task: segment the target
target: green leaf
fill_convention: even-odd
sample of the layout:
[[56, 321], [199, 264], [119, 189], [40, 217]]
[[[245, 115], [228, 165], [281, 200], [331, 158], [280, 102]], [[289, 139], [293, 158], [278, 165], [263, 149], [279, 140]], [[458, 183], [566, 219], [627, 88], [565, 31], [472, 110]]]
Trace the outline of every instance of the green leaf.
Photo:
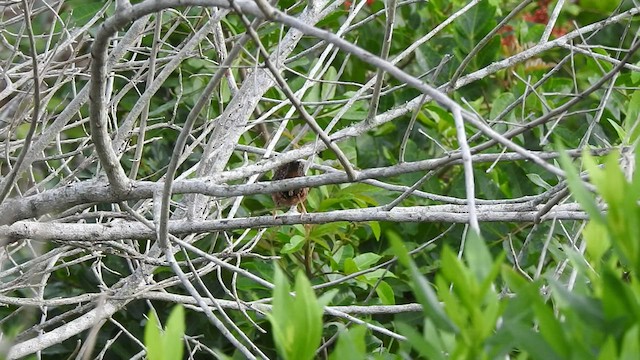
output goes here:
[[387, 238], [388, 236], [394, 253], [397, 257], [400, 264], [408, 268], [412, 262], [407, 249], [404, 243], [397, 234], [391, 231], [387, 233]]
[[322, 100], [333, 99], [335, 95], [337, 84], [334, 82], [338, 80], [337, 71], [332, 65], [327, 70], [323, 77], [324, 80], [328, 82], [322, 82]]
[[179, 360], [183, 359], [183, 354], [184, 350], [183, 339], [185, 332], [185, 318], [184, 307], [181, 305], [176, 305], [171, 312], [168, 318], [165, 332], [163, 337], [164, 359], [171, 360]]
[[604, 360], [615, 359], [617, 356], [617, 352], [616, 343], [613, 336], [609, 336], [605, 342], [603, 346], [601, 346], [598, 356], [597, 360]]
[[[434, 360], [445, 360], [444, 352], [438, 342], [438, 330], [431, 323], [431, 331], [428, 332], [429, 336], [423, 336], [415, 329], [403, 323], [398, 323], [397, 326], [401, 334], [405, 336], [411, 345], [421, 356], [420, 358]], [[425, 327], [425, 333], [427, 328]]]
[[339, 289], [332, 289], [328, 291], [327, 291], [321, 295], [318, 299], [318, 303], [322, 309], [323, 308], [329, 305], [334, 297], [339, 293]]
[[375, 221], [372, 221], [368, 222], [369, 225], [375, 238], [379, 241], [380, 239], [381, 232], [381, 228], [379, 222]]
[[101, 2], [95, 2], [83, 0], [67, 0], [66, 4], [68, 8], [73, 9], [73, 17], [77, 24], [83, 24], [87, 23], [89, 19], [93, 18], [97, 13], [105, 4]]
[[[496, 119], [499, 114], [515, 101], [515, 97], [513, 93], [509, 92], [505, 92], [500, 94], [493, 102], [491, 105], [491, 110], [490, 114], [489, 119], [493, 120]], [[507, 119], [515, 117], [512, 112], [510, 117], [507, 117]], [[500, 1], [502, 0], [497, 0]]]
[[387, 305], [395, 305], [395, 297], [394, 292], [392, 288], [387, 282], [383, 281], [381, 281], [376, 288], [376, 292], [382, 303], [382, 304]]
[[608, 321], [620, 321], [624, 324], [630, 325], [640, 320], [640, 307], [637, 299], [630, 287], [621, 280], [619, 274], [612, 270], [606, 265], [601, 272], [602, 282], [602, 290], [601, 299], [605, 316], [606, 316]]
[[146, 350], [147, 355], [147, 359], [152, 360], [160, 360], [164, 359], [163, 353], [163, 349], [160, 326], [159, 321], [155, 312], [150, 310], [147, 323], [145, 326], [144, 339]]
[[[435, 278], [435, 286], [438, 290], [437, 294], [438, 298], [443, 304], [445, 312], [449, 320], [454, 324], [460, 328], [464, 328], [468, 326], [468, 321], [469, 313], [466, 308], [461, 302], [461, 297], [457, 294], [450, 290], [451, 286], [451, 282], [446, 280], [442, 275], [438, 274]], [[466, 300], [467, 304], [470, 303], [467, 296]]]
[[583, 0], [578, 4], [584, 9], [592, 11], [597, 13], [604, 14], [610, 14], [620, 3], [619, 1], [607, 0]]
[[550, 307], [546, 304], [539, 290], [540, 282], [529, 283], [513, 270], [505, 267], [503, 271], [503, 277], [509, 286], [515, 294], [516, 298], [509, 303], [525, 307], [518, 308], [517, 312], [523, 316], [533, 309], [534, 318], [538, 325], [538, 331], [533, 331], [529, 322], [523, 319], [505, 316], [508, 320], [504, 325], [521, 347], [531, 354], [532, 358], [545, 359], [564, 359], [568, 357], [571, 347], [565, 336], [563, 324], [558, 321]]
[[296, 277], [296, 283], [295, 287], [296, 293], [294, 304], [293, 313], [296, 316], [291, 316], [295, 322], [296, 339], [295, 346], [291, 359], [298, 359], [303, 360], [315, 358], [315, 352], [320, 343], [322, 334], [322, 319], [323, 309], [318, 303], [316, 296], [309, 282], [303, 272], [299, 271]]
[[590, 264], [597, 269], [600, 262], [605, 253], [611, 248], [611, 243], [609, 237], [609, 232], [604, 224], [592, 221], [587, 223], [583, 231], [583, 235], [587, 244], [586, 252], [590, 259]]
[[567, 358], [570, 352], [571, 344], [567, 341], [562, 324], [556, 318], [550, 307], [540, 301], [535, 301], [533, 304], [534, 312], [539, 325], [540, 333], [549, 345], [563, 358]]
[[624, 122], [624, 127], [629, 138], [624, 140], [626, 144], [634, 144], [640, 133], [640, 124], [637, 123], [640, 119], [640, 91], [636, 90], [633, 94], [629, 100], [627, 108], [626, 115]]
[[603, 329], [605, 319], [601, 303], [595, 299], [568, 291], [565, 286], [554, 279], [548, 279], [549, 282], [553, 290], [552, 294], [555, 300], [555, 304], [566, 312], [571, 312], [576, 314], [582, 321], [591, 325], [596, 329]]
[[627, 133], [625, 129], [621, 126], [614, 120], [610, 118], [607, 118], [608, 121], [617, 133], [618, 137], [622, 144], [628, 145]]
[[[566, 173], [568, 185], [573, 195], [589, 215], [592, 221], [598, 221], [604, 223], [604, 219], [595, 201], [595, 197], [587, 190], [572, 163], [561, 144], [557, 142], [556, 146], [561, 154], [559, 160], [563, 169]], [[585, 149], [584, 157], [589, 157], [588, 153]]]
[[275, 271], [275, 287], [273, 290], [273, 297], [272, 312], [267, 315], [272, 325], [274, 341], [279, 354], [285, 359], [290, 359], [289, 355], [292, 351], [294, 331], [290, 318], [290, 311], [293, 307], [293, 301], [289, 293], [289, 285], [284, 276], [282, 270], [276, 266]]
[[289, 242], [282, 247], [281, 252], [283, 254], [289, 254], [295, 252], [299, 250], [303, 247], [305, 243], [305, 239], [303, 236], [299, 235], [294, 235], [290, 238]]
[[503, 0], [488, 0], [489, 4], [492, 6], [496, 8], [496, 12], [498, 16], [502, 16], [502, 10]]
[[374, 253], [365, 253], [359, 255], [354, 258], [353, 259], [353, 260], [356, 265], [358, 269], [362, 270], [370, 268], [373, 265], [377, 263], [382, 256], [379, 255]]
[[533, 331], [530, 325], [517, 322], [512, 323], [505, 323], [504, 326], [506, 331], [510, 333], [520, 348], [529, 353], [531, 359], [556, 360], [562, 360], [567, 358], [560, 357], [538, 332]]
[[487, 275], [483, 281], [480, 286], [480, 295], [483, 296], [490, 290], [495, 295], [494, 287], [494, 283], [500, 274], [502, 266], [503, 266], [506, 256], [504, 252], [502, 252], [495, 258], [494, 262]]
[[478, 282], [482, 282], [487, 277], [493, 266], [493, 259], [485, 243], [480, 234], [472, 230], [468, 232], [463, 255], [471, 271], [471, 273], [475, 275]]
[[344, 271], [347, 275], [355, 273], [359, 271], [359, 270], [356, 264], [351, 257], [344, 260]]
[[502, 277], [506, 282], [509, 288], [521, 295], [522, 289], [528, 285], [528, 282], [519, 274], [514, 270], [506, 265], [502, 267]]
[[409, 256], [403, 243], [395, 239], [391, 239], [392, 247], [401, 264], [409, 267], [413, 281], [411, 285], [414, 293], [423, 307], [426, 316], [430, 317], [436, 326], [443, 330], [451, 332], [458, 333], [459, 331], [455, 325], [447, 316], [437, 298], [436, 294], [428, 282], [420, 272]]
[[638, 328], [638, 323], [629, 330], [625, 334], [622, 342], [620, 355], [617, 359], [624, 360], [634, 360], [638, 358], [638, 354], [640, 354], [640, 340]]
[[391, 277], [395, 278], [396, 276], [395, 274], [391, 272], [386, 269], [376, 269], [376, 270], [368, 272], [358, 277], [358, 279], [364, 279], [366, 283], [374, 284], [382, 277]]
[[[455, 34], [454, 38], [457, 46], [453, 49], [459, 59], [464, 58], [474, 47], [496, 24], [495, 16], [496, 12], [496, 8], [486, 1], [482, 1], [467, 11], [455, 22]], [[500, 45], [499, 37], [494, 37], [490, 42], [486, 44], [472, 60], [469, 70], [473, 70], [488, 64], [492, 61], [497, 58], [497, 49]]]
[[[633, 83], [634, 84], [638, 84], [636, 83], [640, 82], [640, 73], [636, 72], [632, 72], [631, 75], [631, 79]], [[640, 65], [640, 62], [636, 62], [636, 66]]]
[[354, 360], [366, 359], [366, 348], [365, 341], [366, 327], [358, 325], [340, 333], [335, 349], [332, 353], [329, 358], [331, 360], [353, 359]]
[[549, 190], [553, 187], [545, 181], [543, 180], [541, 176], [535, 173], [531, 173], [527, 174], [527, 176], [534, 184], [543, 188], [546, 190]]
[[283, 359], [309, 360], [314, 358], [316, 350], [320, 343], [322, 332], [322, 316], [323, 310], [316, 297], [310, 284], [302, 272], [297, 273], [295, 285], [295, 297], [289, 293], [289, 286], [281, 270], [276, 266], [272, 313], [267, 315], [271, 323], [276, 348]]
[[352, 258], [354, 254], [354, 250], [352, 246], [350, 245], [343, 245], [338, 248], [334, 253], [332, 257], [333, 260], [337, 266], [334, 270], [343, 269], [346, 259]]
[[476, 301], [475, 296], [478, 289], [478, 282], [474, 277], [473, 271], [471, 271], [465, 267], [463, 263], [449, 247], [445, 247], [442, 252], [441, 257], [441, 275], [453, 285], [453, 291], [457, 296], [461, 302], [471, 305], [472, 302]]
[[144, 338], [147, 355], [147, 359], [152, 360], [181, 360], [183, 357], [183, 340], [185, 329], [184, 308], [180, 305], [176, 305], [171, 312], [168, 319], [165, 331], [162, 331], [160, 324], [154, 311], [150, 311], [148, 318], [149, 319], [145, 327]]
[[615, 150], [605, 158], [604, 169], [599, 168], [591, 157], [585, 157], [585, 165], [589, 172], [592, 181], [608, 205], [608, 210], [606, 215], [607, 227], [611, 235], [611, 242], [622, 262], [627, 266], [640, 270], [640, 228], [636, 225], [640, 219], [640, 210], [637, 205], [638, 195], [635, 190], [627, 181], [619, 165], [619, 155]]

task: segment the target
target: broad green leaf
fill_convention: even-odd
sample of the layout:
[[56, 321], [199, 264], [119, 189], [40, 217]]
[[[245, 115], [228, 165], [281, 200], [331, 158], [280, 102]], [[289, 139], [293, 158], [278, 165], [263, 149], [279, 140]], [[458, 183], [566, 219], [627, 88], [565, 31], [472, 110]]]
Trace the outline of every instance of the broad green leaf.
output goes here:
[[[462, 262], [450, 248], [446, 247], [442, 250], [441, 259], [441, 275], [452, 284], [453, 290], [461, 302], [465, 303], [467, 307], [472, 306], [472, 303], [478, 300], [474, 298], [476, 297], [479, 286], [478, 282], [474, 276], [473, 272], [466, 268]], [[489, 269], [483, 270], [488, 271]]]
[[321, 86], [313, 86], [307, 90], [303, 98], [304, 102], [317, 102], [321, 100], [320, 95], [321, 97]]
[[592, 267], [597, 269], [601, 260], [604, 255], [611, 247], [608, 230], [604, 224], [592, 221], [588, 223], [583, 231], [583, 235], [587, 243], [586, 251], [589, 257]]
[[503, 252], [498, 255], [494, 261], [492, 266], [489, 272], [483, 281], [480, 286], [479, 295], [483, 296], [489, 291], [495, 293], [494, 289], [493, 291], [495, 281], [501, 273], [501, 269], [504, 263], [504, 259], [506, 258], [506, 254]]
[[282, 247], [281, 252], [283, 254], [289, 254], [295, 252], [299, 250], [303, 247], [305, 243], [305, 239], [303, 236], [297, 235], [293, 235], [290, 239], [289, 243], [286, 244]]
[[526, 358], [545, 360], [563, 360], [567, 358], [560, 356], [554, 352], [552, 347], [548, 344], [540, 333], [533, 330], [531, 325], [517, 322], [504, 323], [504, 328], [511, 334], [519, 348], [527, 352], [531, 356]]
[[482, 282], [487, 277], [493, 266], [493, 260], [483, 238], [476, 231], [472, 230], [467, 233], [467, 236], [463, 256], [467, 263], [472, 274], [475, 274], [477, 282]]
[[[509, 92], [504, 92], [497, 96], [491, 105], [491, 109], [489, 119], [493, 120], [497, 118], [497, 116], [511, 104], [515, 101], [515, 97], [513, 93]], [[509, 118], [508, 116], [507, 119], [515, 117], [512, 114]], [[500, 1], [502, 0], [497, 0]]]
[[[475, 46], [496, 24], [495, 16], [496, 14], [496, 8], [486, 1], [482, 1], [464, 13], [454, 24], [455, 33], [454, 38], [456, 45], [454, 48], [454, 52], [460, 60], [466, 56]], [[495, 37], [486, 44], [472, 60], [469, 70], [473, 70], [480, 67], [488, 64], [492, 61], [497, 58], [500, 41], [498, 37]]]
[[232, 96], [232, 93], [227, 82], [223, 80], [220, 84], [219, 96], [221, 101], [225, 103], [229, 102]]
[[404, 243], [401, 239], [396, 233], [392, 231], [388, 231], [386, 235], [389, 239], [394, 253], [398, 260], [401, 265], [408, 268], [412, 261], [408, 253], [408, 251]]
[[499, 299], [497, 294], [493, 293], [491, 298], [485, 300], [485, 306], [482, 312], [482, 318], [477, 322], [476, 326], [479, 330], [481, 340], [484, 341], [490, 337], [495, 331], [496, 325], [501, 314], [502, 314], [503, 310], [502, 302]]
[[163, 352], [163, 347], [161, 335], [161, 331], [159, 321], [155, 312], [150, 310], [147, 323], [145, 326], [144, 339], [146, 350], [147, 355], [147, 359], [152, 360], [160, 360], [164, 359]]
[[602, 14], [610, 14], [620, 3], [619, 1], [609, 0], [583, 0], [578, 4], [584, 9]]
[[331, 289], [331, 290], [324, 292], [318, 299], [318, 303], [322, 309], [323, 308], [329, 305], [335, 296], [339, 293], [339, 289]]
[[608, 118], [607, 120], [617, 133], [618, 137], [622, 144], [628, 144], [627, 134], [626, 130], [615, 121], [615, 120]]
[[420, 358], [435, 360], [439, 359], [443, 360], [446, 359], [438, 341], [438, 331], [435, 327], [431, 327], [432, 332], [430, 331], [427, 336], [424, 336], [418, 332], [415, 328], [409, 326], [403, 323], [398, 323], [397, 326], [401, 334], [405, 336], [413, 348], [421, 355]]
[[[547, 359], [556, 358], [567, 358], [571, 350], [570, 344], [566, 338], [563, 325], [556, 318], [551, 308], [542, 297], [539, 290], [539, 281], [531, 283], [526, 281], [511, 269], [504, 269], [503, 276], [521, 304], [525, 304], [532, 309], [540, 331], [534, 334], [528, 329], [522, 328], [530, 325], [517, 323], [513, 318], [509, 323], [512, 333], [527, 351], [544, 353]], [[541, 346], [547, 348], [547, 350], [537, 349]], [[521, 309], [522, 312], [529, 309]]]
[[293, 301], [289, 293], [290, 288], [281, 269], [275, 266], [275, 277], [274, 282], [272, 312], [267, 315], [272, 325], [272, 331], [277, 350], [284, 359], [289, 359], [292, 352], [295, 330], [292, 323], [290, 313], [293, 308]]
[[377, 263], [382, 256], [379, 255], [374, 253], [365, 253], [357, 256], [353, 258], [353, 260], [356, 265], [358, 269], [362, 270], [370, 268], [373, 265]]
[[601, 299], [605, 316], [606, 316], [608, 321], [622, 321], [627, 324], [631, 324], [640, 320], [640, 309], [637, 298], [633, 293], [629, 286], [622, 282], [619, 275], [607, 266], [604, 266], [601, 272], [602, 282], [602, 290]]
[[382, 303], [382, 304], [387, 305], [395, 305], [395, 297], [394, 292], [392, 288], [389, 284], [384, 281], [380, 281], [380, 282], [376, 288], [376, 292]]
[[294, 321], [294, 344], [290, 359], [306, 360], [315, 358], [315, 352], [320, 343], [322, 335], [322, 319], [323, 309], [318, 303], [317, 299], [309, 282], [303, 272], [299, 271], [296, 277], [296, 282], [295, 286], [296, 294], [294, 301], [293, 311], [289, 315]]
[[360, 270], [355, 263], [352, 258], [346, 258], [344, 262], [344, 271], [347, 275], [355, 273], [359, 271]]
[[180, 305], [176, 305], [171, 312], [167, 321], [166, 329], [162, 331], [160, 324], [154, 311], [149, 312], [148, 322], [145, 326], [144, 338], [147, 355], [148, 360], [181, 360], [183, 357], [183, 338], [185, 331], [184, 308]]
[[350, 245], [342, 245], [335, 251], [332, 257], [332, 258], [338, 266], [333, 270], [343, 269], [345, 260], [353, 257], [354, 253], [354, 248]]
[[380, 240], [381, 230], [381, 228], [379, 222], [375, 221], [372, 221], [368, 222], [368, 226], [369, 225], [376, 240]]
[[542, 179], [542, 177], [538, 174], [534, 173], [530, 173], [526, 175], [534, 184], [543, 188], [546, 190], [551, 190], [552, 186]]
[[540, 333], [548, 344], [561, 356], [566, 359], [569, 356], [571, 347], [566, 338], [562, 324], [558, 320], [549, 306], [541, 301], [534, 301], [533, 306], [539, 328]]
[[171, 360], [179, 360], [183, 359], [184, 346], [183, 339], [185, 332], [185, 318], [184, 307], [181, 305], [175, 305], [167, 320], [165, 332], [163, 337], [164, 359]]
[[335, 349], [331, 354], [329, 358], [331, 360], [336, 360], [351, 359], [355, 360], [366, 359], [366, 354], [365, 335], [367, 330], [365, 326], [358, 325], [340, 333]]
[[529, 284], [521, 275], [517, 273], [510, 267], [503, 265], [502, 268], [502, 277], [506, 282], [509, 288], [516, 292], [521, 293], [523, 288]]
[[101, 2], [95, 2], [79, 0], [67, 0], [66, 4], [68, 8], [73, 9], [72, 13], [73, 17], [77, 24], [84, 24], [98, 13], [98, 12], [105, 4]]
[[390, 277], [395, 278], [396, 276], [395, 274], [386, 269], [376, 269], [376, 270], [368, 272], [357, 278], [362, 279], [360, 278], [365, 279], [365, 281], [372, 284], [372, 285], [376, 282], [382, 277]]
[[552, 294], [558, 307], [563, 309], [567, 312], [571, 312], [576, 313], [579, 318], [586, 323], [591, 325], [596, 329], [603, 329], [605, 319], [601, 303], [595, 299], [568, 291], [564, 285], [553, 279], [548, 279], [549, 282], [553, 290]]
[[600, 352], [599, 352], [597, 360], [604, 360], [615, 359], [617, 356], [617, 351], [616, 344], [615, 340], [613, 336], [608, 336], [603, 346], [600, 347]]
[[639, 326], [640, 325], [636, 324], [628, 330], [625, 334], [622, 342], [620, 356], [617, 358], [620, 360], [637, 360], [640, 353], [640, 347]]
[[322, 83], [322, 100], [331, 99], [335, 97], [335, 94], [337, 85], [334, 81], [338, 80], [337, 74], [337, 70], [331, 65], [327, 70], [327, 71], [322, 78], [328, 82]]
[[[631, 75], [631, 79], [634, 84], [638, 84], [636, 83], [640, 82], [640, 73], [636, 72], [632, 72]], [[636, 62], [636, 64], [634, 65], [639, 66], [640, 64], [640, 62]]]
[[274, 340], [279, 354], [285, 359], [305, 360], [313, 358], [321, 339], [322, 329], [322, 315], [323, 311], [308, 281], [302, 272], [297, 273], [295, 287], [295, 297], [289, 293], [289, 285], [280, 269], [276, 266], [272, 312], [267, 315], [272, 325]]
[[435, 282], [438, 299], [443, 303], [443, 307], [448, 318], [451, 322], [460, 328], [464, 328], [468, 326], [468, 319], [469, 315], [468, 308], [462, 304], [459, 296], [454, 291], [450, 291], [451, 283], [447, 281], [442, 275], [436, 275]]
[[496, 13], [498, 16], [502, 16], [502, 12], [503, 0], [488, 0], [490, 5], [491, 5], [496, 8]]

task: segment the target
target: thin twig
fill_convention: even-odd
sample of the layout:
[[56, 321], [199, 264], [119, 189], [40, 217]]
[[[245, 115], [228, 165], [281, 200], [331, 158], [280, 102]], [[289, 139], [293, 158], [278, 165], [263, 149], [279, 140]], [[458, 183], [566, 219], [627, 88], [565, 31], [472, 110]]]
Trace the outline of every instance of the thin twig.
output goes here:
[[22, 0], [22, 5], [24, 13], [24, 17], [28, 35], [30, 48], [30, 54], [32, 62], [32, 69], [34, 82], [33, 87], [34, 92], [33, 99], [33, 104], [32, 117], [29, 129], [24, 141], [23, 147], [17, 160], [10, 172], [0, 183], [0, 204], [4, 201], [15, 184], [15, 180], [19, 171], [30, 148], [37, 125], [40, 113], [40, 80], [37, 57], [37, 53], [34, 34], [31, 19], [31, 10], [29, 5], [26, 0]]

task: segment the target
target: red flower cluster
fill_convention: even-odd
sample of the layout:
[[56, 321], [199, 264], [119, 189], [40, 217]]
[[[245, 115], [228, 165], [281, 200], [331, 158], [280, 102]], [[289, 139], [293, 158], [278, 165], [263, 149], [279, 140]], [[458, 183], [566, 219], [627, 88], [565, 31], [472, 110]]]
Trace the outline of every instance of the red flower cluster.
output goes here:
[[548, 10], [548, 6], [551, 0], [539, 0], [537, 3], [538, 7], [534, 13], [526, 13], [523, 15], [523, 19], [530, 22], [543, 24], [547, 24], [549, 20]]
[[[549, 21], [549, 5], [552, 0], [538, 0], [536, 9], [533, 13], [529, 12], [525, 12], [522, 16], [522, 19], [528, 22], [542, 24], [546, 25]], [[501, 40], [502, 48], [506, 55], [510, 55], [518, 52], [522, 50], [514, 34], [514, 28], [510, 25], [505, 25], [498, 33], [502, 35]], [[552, 36], [559, 37], [564, 35], [568, 32], [568, 28], [564, 26], [555, 26], [552, 30]]]
[[[548, 9], [551, 0], [538, 0], [537, 4], [537, 8], [532, 15], [528, 12], [523, 14], [523, 18], [525, 21], [542, 24], [547, 24], [549, 20]], [[557, 37], [565, 35], [568, 31], [568, 29], [564, 27], [560, 26], [561, 27], [554, 27], [552, 30], [552, 34]]]

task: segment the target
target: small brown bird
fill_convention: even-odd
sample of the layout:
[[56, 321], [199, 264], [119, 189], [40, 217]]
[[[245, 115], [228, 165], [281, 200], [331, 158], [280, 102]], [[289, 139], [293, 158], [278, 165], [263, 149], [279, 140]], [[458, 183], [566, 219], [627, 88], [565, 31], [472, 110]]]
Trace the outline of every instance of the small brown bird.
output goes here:
[[[306, 213], [306, 209], [304, 203], [308, 193], [308, 188], [300, 188], [281, 192], [272, 193], [272, 198], [276, 206], [276, 207], [291, 206], [297, 206], [298, 204], [302, 205], [303, 212]], [[304, 176], [304, 162], [296, 160], [285, 164], [276, 169], [273, 177], [271, 181], [287, 179]]]

